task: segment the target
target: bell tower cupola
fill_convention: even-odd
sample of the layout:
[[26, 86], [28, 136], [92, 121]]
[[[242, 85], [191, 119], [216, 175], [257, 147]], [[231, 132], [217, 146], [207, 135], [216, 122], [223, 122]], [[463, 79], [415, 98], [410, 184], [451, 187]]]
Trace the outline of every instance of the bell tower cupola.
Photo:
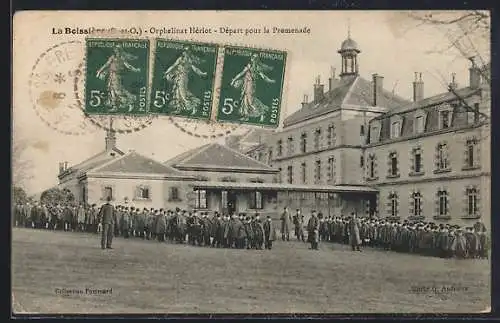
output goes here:
[[347, 76], [357, 76], [359, 73], [358, 59], [357, 57], [360, 52], [358, 45], [351, 37], [350, 24], [349, 22], [348, 27], [348, 32], [347, 39], [342, 42], [340, 50], [337, 51], [341, 56], [341, 60], [342, 60], [340, 77], [343, 78]]

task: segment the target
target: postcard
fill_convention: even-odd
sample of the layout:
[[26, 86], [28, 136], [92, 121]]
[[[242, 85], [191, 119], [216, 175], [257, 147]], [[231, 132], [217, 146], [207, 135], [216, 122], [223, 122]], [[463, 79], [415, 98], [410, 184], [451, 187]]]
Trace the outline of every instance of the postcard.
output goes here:
[[233, 314], [479, 313], [491, 311], [491, 282], [490, 12], [479, 11], [21, 11], [13, 17], [12, 194], [12, 313], [16, 316], [32, 314], [200, 314], [204, 315]]

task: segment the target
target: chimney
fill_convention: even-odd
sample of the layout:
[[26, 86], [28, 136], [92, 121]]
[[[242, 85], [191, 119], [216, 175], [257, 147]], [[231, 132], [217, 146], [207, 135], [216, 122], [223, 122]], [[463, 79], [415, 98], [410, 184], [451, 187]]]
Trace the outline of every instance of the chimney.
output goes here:
[[333, 82], [335, 79], [335, 75], [336, 69], [333, 67], [331, 67], [330, 70], [329, 87], [328, 91], [329, 90], [330, 92], [333, 88]]
[[458, 84], [456, 82], [456, 73], [452, 73], [452, 79], [450, 83], [449, 84], [449, 91], [456, 89], [458, 86]]
[[480, 87], [481, 83], [481, 72], [479, 68], [475, 62], [475, 57], [470, 57], [469, 59], [471, 62], [471, 66], [469, 69], [469, 86], [472, 88], [476, 89]]
[[373, 106], [377, 106], [380, 102], [380, 98], [382, 94], [383, 86], [383, 81], [384, 77], [377, 74], [373, 74], [372, 76], [373, 82]]
[[115, 131], [113, 130], [108, 130], [105, 139], [105, 147], [106, 151], [111, 150], [116, 147], [116, 140]]
[[65, 171], [64, 162], [59, 162], [59, 174], [61, 174]]
[[316, 82], [314, 85], [314, 102], [318, 102], [322, 100], [324, 95], [324, 85], [320, 83], [320, 76], [317, 76], [316, 81]]
[[422, 100], [424, 97], [424, 84], [422, 78], [422, 73], [419, 73], [415, 72], [415, 79], [413, 83], [413, 101], [416, 102]]
[[64, 170], [67, 170], [68, 168], [68, 163], [66, 160], [64, 163]]
[[306, 94], [304, 94], [303, 97], [302, 107], [304, 107], [308, 102], [308, 95]]

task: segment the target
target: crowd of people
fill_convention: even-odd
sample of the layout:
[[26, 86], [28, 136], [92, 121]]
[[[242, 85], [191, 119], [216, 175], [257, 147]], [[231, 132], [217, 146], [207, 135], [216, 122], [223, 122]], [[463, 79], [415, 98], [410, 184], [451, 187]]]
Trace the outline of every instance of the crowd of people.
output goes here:
[[[163, 242], [187, 243], [199, 246], [226, 248], [253, 249], [272, 249], [272, 245], [277, 236], [276, 227], [270, 216], [262, 217], [257, 213], [251, 216], [243, 213], [230, 215], [215, 213], [211, 216], [206, 212], [189, 212], [181, 209], [169, 210], [118, 205], [113, 207], [113, 214], [110, 218], [106, 216], [107, 212], [100, 212], [104, 207], [97, 208], [95, 204], [87, 207], [83, 205], [65, 204], [46, 205], [38, 203], [30, 204], [20, 204], [15, 205], [14, 214], [15, 226], [55, 230], [103, 233], [103, 235], [109, 236], [108, 232], [104, 233], [107, 225], [112, 224], [113, 236], [119, 236], [125, 238], [138, 238]], [[104, 242], [104, 248], [111, 248], [111, 242]]]
[[[263, 217], [256, 213], [251, 215], [243, 213], [237, 214], [223, 214], [182, 210], [178, 208], [171, 210], [138, 207], [122, 205], [112, 206], [108, 203], [110, 212], [103, 212], [104, 206], [67, 203], [63, 204], [46, 204], [36, 203], [19, 203], [14, 206], [14, 225], [18, 227], [82, 232], [103, 233], [102, 248], [111, 248], [111, 241], [113, 236], [177, 243], [187, 243], [198, 246], [225, 248], [252, 249], [272, 249], [273, 243], [278, 237], [278, 228], [270, 216]], [[286, 206], [280, 216], [282, 241], [289, 241], [293, 229], [297, 240], [311, 243], [310, 249], [317, 250], [322, 242], [349, 244], [353, 251], [361, 251], [362, 247], [380, 248], [388, 250], [449, 258], [488, 258], [489, 240], [485, 226], [479, 221], [470, 227], [463, 228], [449, 224], [436, 224], [429, 222], [394, 221], [377, 218], [362, 218], [353, 213], [349, 216], [325, 216], [313, 210], [307, 224], [299, 209], [292, 216]]]
[[[488, 258], [490, 243], [486, 228], [482, 222], [478, 221], [472, 226], [463, 228], [457, 225], [448, 224], [436, 224], [432, 222], [413, 222], [408, 220], [400, 221], [375, 218], [358, 218], [354, 212], [349, 216], [324, 216], [320, 213], [312, 212], [317, 229], [317, 242], [331, 242], [350, 245], [354, 251], [361, 251], [362, 246], [377, 248], [399, 252], [412, 253], [445, 258]], [[295, 227], [295, 235], [299, 241], [304, 241], [303, 222], [304, 217], [298, 209], [295, 215], [291, 216], [286, 207], [281, 217], [282, 225], [282, 240], [289, 240], [289, 232], [291, 227]]]

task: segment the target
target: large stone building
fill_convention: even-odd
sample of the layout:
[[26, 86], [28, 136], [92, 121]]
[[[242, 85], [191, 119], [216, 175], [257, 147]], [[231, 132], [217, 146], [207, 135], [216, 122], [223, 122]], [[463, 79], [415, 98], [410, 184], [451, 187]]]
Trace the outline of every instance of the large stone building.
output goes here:
[[[305, 98], [301, 108], [284, 120], [283, 130], [272, 135], [266, 142], [245, 151], [248, 155], [266, 162], [280, 170], [276, 182], [292, 184], [300, 184], [312, 186], [325, 185], [353, 185], [362, 187], [366, 184], [363, 177], [364, 161], [364, 146], [370, 120], [392, 109], [410, 103], [405, 100], [384, 89], [382, 75], [373, 75], [371, 81], [364, 78], [359, 74], [358, 55], [361, 51], [355, 41], [349, 37], [343, 42], [339, 51], [342, 68], [338, 79], [333, 68], [326, 92], [318, 77], [314, 87], [314, 96], [310, 102]], [[347, 214], [353, 211], [364, 214], [375, 213], [375, 195], [365, 196], [356, 194], [341, 196], [337, 194], [323, 195], [317, 194], [313, 196], [298, 195], [291, 199], [283, 197], [292, 208], [301, 208], [306, 212], [311, 209], [321, 209], [330, 214]]]
[[[246, 149], [245, 153], [280, 170], [276, 181], [282, 183], [298, 183], [312, 186], [325, 184], [338, 186], [355, 185], [371, 187], [379, 191], [375, 198], [358, 195], [332, 195], [334, 201], [327, 203], [322, 200], [331, 198], [316, 195], [309, 200], [310, 208], [315, 208], [331, 214], [346, 214], [353, 210], [359, 214], [402, 219], [411, 218], [437, 222], [450, 222], [458, 224], [469, 224], [481, 218], [489, 226], [490, 206], [490, 143], [489, 114], [490, 108], [489, 67], [481, 69], [473, 65], [470, 69], [470, 85], [459, 88], [453, 79], [447, 92], [424, 99], [424, 85], [421, 74], [417, 75], [413, 85], [414, 95], [413, 102], [405, 100], [383, 89], [383, 76], [374, 73], [370, 82], [360, 76], [357, 57], [360, 52], [358, 45], [350, 37], [343, 42], [339, 51], [342, 68], [338, 80], [332, 72], [326, 93], [318, 77], [314, 89], [314, 97], [310, 103], [305, 96], [301, 108], [284, 120], [283, 130], [269, 136], [265, 142]], [[280, 198], [293, 207], [302, 207], [303, 195], [289, 201], [284, 196]]]
[[469, 225], [480, 219], [489, 225], [490, 219], [490, 170], [489, 83], [475, 65], [470, 70], [470, 82], [468, 86], [459, 89], [453, 81], [449, 86], [449, 91], [423, 99], [423, 84], [420, 78], [415, 80], [414, 84], [416, 96], [413, 104], [399, 107], [370, 121], [369, 132], [364, 154], [366, 162], [365, 173], [366, 182], [379, 188], [378, 210], [380, 215], [396, 219], [411, 218], [439, 222], [449, 221], [461, 225]]

